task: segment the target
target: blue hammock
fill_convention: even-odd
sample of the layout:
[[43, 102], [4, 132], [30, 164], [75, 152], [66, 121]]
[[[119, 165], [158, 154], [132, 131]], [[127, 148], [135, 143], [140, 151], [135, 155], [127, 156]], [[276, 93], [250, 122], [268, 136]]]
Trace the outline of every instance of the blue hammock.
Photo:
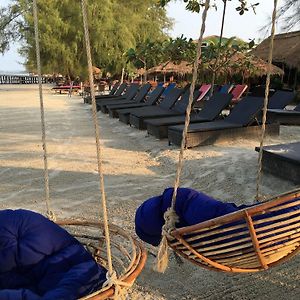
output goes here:
[[93, 258], [79, 242], [66, 231], [40, 214], [25, 210], [2, 210], [0, 213], [0, 300], [59, 300], [73, 300], [88, 294], [101, 288], [106, 278], [106, 269], [98, 265]]

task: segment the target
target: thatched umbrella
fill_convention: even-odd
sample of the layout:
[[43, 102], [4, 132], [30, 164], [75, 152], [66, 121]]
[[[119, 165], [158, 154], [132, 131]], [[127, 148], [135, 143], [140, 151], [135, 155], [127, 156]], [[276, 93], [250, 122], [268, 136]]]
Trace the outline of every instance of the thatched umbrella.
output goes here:
[[184, 61], [180, 62], [182, 63], [177, 64], [173, 62], [166, 62], [152, 68], [147, 71], [148, 74], [170, 74], [175, 73], [180, 75], [191, 74], [192, 72], [193, 67], [191, 63]]
[[[232, 56], [228, 64], [225, 68], [229, 74], [237, 73], [241, 73], [244, 78], [256, 77], [260, 77], [268, 74], [268, 63], [262, 59], [252, 55], [240, 53], [236, 53], [236, 54]], [[271, 65], [270, 75], [283, 75], [284, 71], [280, 68], [274, 65]]]
[[[282, 34], [275, 35], [274, 40], [273, 61], [279, 62], [283, 62], [290, 67], [300, 69], [300, 31], [291, 32]], [[269, 46], [270, 41], [270, 37], [268, 37], [254, 49], [252, 51], [253, 54], [265, 60], [269, 59], [268, 58]]]

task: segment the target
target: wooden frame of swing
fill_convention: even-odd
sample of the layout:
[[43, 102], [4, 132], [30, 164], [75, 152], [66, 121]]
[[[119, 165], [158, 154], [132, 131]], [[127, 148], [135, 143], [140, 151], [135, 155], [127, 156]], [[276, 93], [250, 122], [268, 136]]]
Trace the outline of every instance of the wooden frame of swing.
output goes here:
[[[118, 276], [118, 280], [120, 280], [129, 285], [132, 286], [135, 281], [137, 277], [141, 272], [146, 262], [147, 254], [145, 248], [129, 234], [124, 230], [118, 226], [111, 224], [109, 228], [110, 232], [112, 236], [118, 236], [125, 241], [126, 240], [130, 245], [130, 249], [133, 251], [130, 253], [121, 245], [117, 243], [112, 243], [118, 251], [119, 254], [123, 255], [124, 260], [126, 260], [127, 264], [122, 271], [117, 272]], [[57, 224], [63, 227], [69, 226], [84, 227], [93, 227], [99, 229], [104, 227], [102, 222], [88, 221], [67, 219], [55, 221]], [[83, 300], [87, 299], [92, 300], [98, 300], [107, 299], [114, 296], [115, 291], [115, 286], [105, 287], [91, 294], [81, 298], [79, 298]], [[100, 251], [100, 247], [105, 245], [105, 236], [100, 236], [96, 239], [98, 240], [92, 239], [100, 245], [96, 248]], [[104, 261], [108, 259], [103, 256], [98, 256]], [[115, 262], [119, 264], [120, 260], [119, 255]], [[99, 252], [105, 253], [105, 250]], [[100, 231], [98, 229], [98, 234]]]
[[[220, 217], [194, 225], [173, 230], [168, 238], [168, 244], [174, 251], [195, 264], [210, 270], [229, 272], [237, 272], [241, 273], [262, 271], [286, 261], [296, 255], [300, 250], [300, 228], [299, 224], [300, 216], [300, 209], [281, 215], [288, 220], [277, 222], [274, 227], [288, 225], [285, 227], [280, 227], [274, 230], [270, 230], [264, 233], [259, 233], [267, 229], [271, 229], [274, 224], [269, 224], [265, 227], [255, 228], [256, 225], [277, 220], [281, 216], [270, 217], [263, 220], [253, 221], [252, 217], [296, 205], [300, 206], [300, 190], [298, 189], [275, 197], [255, 206], [248, 208]], [[242, 229], [246, 229], [246, 231], [209, 240], [212, 242], [218, 242], [219, 244], [207, 247], [202, 247], [201, 242], [195, 245], [190, 243], [206, 236], [223, 233], [231, 230]], [[234, 225], [224, 228], [218, 228], [223, 225], [239, 221], [245, 221], [245, 224]], [[240, 240], [226, 241], [229, 238], [240, 237]], [[289, 241], [281, 244], [279, 239], [286, 239], [288, 237]], [[286, 203], [297, 199], [296, 203]], [[248, 233], [248, 238], [244, 237], [244, 233]], [[201, 250], [201, 246], [206, 252]], [[280, 233], [285, 230], [288, 232]], [[277, 238], [277, 246], [275, 241]]]

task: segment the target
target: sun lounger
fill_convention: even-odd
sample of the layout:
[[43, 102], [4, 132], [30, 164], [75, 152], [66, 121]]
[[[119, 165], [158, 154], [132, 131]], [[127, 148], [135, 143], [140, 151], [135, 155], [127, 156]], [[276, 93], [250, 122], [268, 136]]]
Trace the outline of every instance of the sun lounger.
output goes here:
[[[193, 111], [190, 116], [190, 123], [194, 123], [207, 122], [211, 121], [215, 119], [220, 115], [221, 111], [227, 107], [230, 103], [232, 98], [232, 94], [226, 94], [216, 93], [207, 101], [205, 101], [205, 105], [201, 111], [197, 113]], [[178, 116], [167, 117], [155, 119], [146, 119], [145, 121], [147, 128], [148, 133], [160, 139], [168, 137], [168, 127], [175, 125], [184, 124], [186, 117], [185, 114]]]
[[161, 101], [158, 105], [153, 106], [136, 108], [132, 108], [120, 110], [118, 112], [120, 121], [126, 124], [129, 124], [130, 120], [130, 115], [133, 113], [140, 113], [149, 111], [154, 112], [152, 111], [157, 111], [157, 108], [162, 108], [160, 107], [167, 109], [171, 108], [181, 95], [183, 93], [183, 89], [173, 88]]
[[240, 101], [241, 98], [245, 91], [247, 90], [248, 86], [246, 85], [237, 85], [232, 89], [231, 93], [233, 96], [232, 103], [235, 104]]
[[165, 89], [163, 86], [158, 86], [149, 94], [151, 95], [147, 96], [147, 100], [144, 102], [134, 103], [124, 104], [120, 104], [108, 105], [107, 107], [109, 112], [109, 116], [113, 118], [118, 118], [119, 116], [119, 111], [123, 111], [126, 109], [130, 109], [139, 107], [155, 105]]
[[[128, 86], [127, 83], [123, 83], [119, 85], [117, 84], [116, 83], [117, 87], [116, 90], [115, 90], [112, 95], [111, 93], [107, 95], [95, 95], [96, 99], [103, 99], [108, 98], [121, 97], [123, 93], [127, 90]], [[112, 92], [114, 89], [113, 87]]]
[[282, 109], [287, 105], [294, 99], [295, 95], [293, 92], [288, 91], [284, 91], [278, 90], [280, 91], [276, 91], [269, 100], [268, 104], [268, 108], [271, 109]]
[[[256, 117], [260, 112], [263, 106], [263, 98], [257, 97], [245, 97], [234, 107], [229, 115], [223, 120], [211, 121], [213, 122], [195, 123], [189, 125], [186, 143], [186, 147], [190, 147], [213, 144], [218, 141], [229, 140], [242, 136], [246, 138], [256, 137], [258, 138], [260, 132], [261, 126], [254, 124]], [[184, 125], [170, 126], [168, 132], [168, 136], [169, 142], [177, 145], [181, 145], [182, 135]], [[267, 124], [266, 129], [266, 134], [279, 134], [279, 126], [276, 124]]]
[[123, 103], [121, 102], [117, 102], [120, 101], [127, 102], [133, 99], [137, 93], [140, 87], [139, 84], [135, 83], [133, 83], [127, 88], [125, 93], [120, 97], [113, 98], [97, 99], [96, 100], [97, 107], [97, 111], [101, 110], [101, 105], [108, 104], [119, 103]]
[[268, 109], [267, 113], [268, 119], [269, 122], [282, 124], [285, 125], [300, 125], [300, 104], [298, 104], [293, 110], [281, 109]]
[[111, 96], [115, 94], [120, 85], [120, 84], [118, 81], [117, 84], [116, 82], [110, 91], [110, 92], [111, 93], [107, 94]]
[[125, 104], [138, 103], [142, 103], [151, 88], [151, 84], [149, 83], [147, 83], [142, 86], [133, 98], [133, 99], [126, 100], [128, 99], [120, 100], [113, 101], [103, 102], [99, 104], [103, 113], [108, 113], [108, 107], [109, 105], [118, 104]]
[[162, 98], [163, 98], [174, 88], [176, 87], [176, 83], [172, 82], [170, 82], [165, 88], [164, 93], [163, 91]]
[[[297, 143], [284, 144], [269, 146], [263, 146], [263, 155], [262, 162], [263, 170], [273, 175], [292, 182], [296, 184], [300, 184], [300, 142], [295, 142]], [[256, 147], [255, 151], [259, 151], [259, 147]]]
[[56, 86], [51, 89], [54, 90], [56, 92], [58, 91], [59, 93], [64, 92], [69, 92], [71, 90], [76, 90], [76, 91], [80, 89], [82, 87], [79, 85], [63, 85], [59, 86]]
[[[117, 85], [116, 89], [112, 95], [111, 94], [111, 93], [107, 95], [96, 95], [95, 98], [97, 100], [102, 99], [106, 99], [113, 98], [122, 97], [122, 95], [127, 88], [127, 84], [125, 83], [121, 83], [123, 84], [116, 84], [114, 87]], [[89, 96], [84, 98], [84, 103], [88, 103], [91, 104], [91, 96]]]
[[220, 88], [219, 93], [221, 93], [226, 94], [231, 92], [234, 86], [231, 84], [226, 84], [224, 85]]
[[200, 87], [199, 92], [200, 90], [200, 95], [196, 101], [195, 101], [194, 105], [195, 109], [197, 107], [202, 107], [203, 105], [203, 101], [205, 97], [208, 93], [211, 88], [211, 84], [204, 84]]
[[[146, 119], [150, 119], [169, 116], [174, 116], [183, 114], [186, 110], [188, 104], [190, 92], [188, 88], [182, 96], [181, 99], [176, 102], [174, 106], [172, 105], [164, 105], [167, 103], [163, 102], [158, 106], [151, 107], [145, 112], [142, 107], [139, 112], [137, 108], [133, 113], [130, 114], [130, 124], [140, 129], [146, 129], [146, 123], [144, 122]], [[195, 90], [193, 97], [193, 101], [196, 101], [200, 95], [200, 90]]]
[[[274, 110], [273, 109], [277, 110], [277, 109], [281, 110], [293, 100], [295, 95], [293, 92], [287, 91], [277, 91], [269, 98], [268, 105], [268, 109]], [[274, 120], [271, 120], [269, 116], [269, 113], [267, 113], [267, 122], [270, 123], [274, 123]], [[261, 124], [262, 120], [262, 111], [257, 117], [258, 120]]]

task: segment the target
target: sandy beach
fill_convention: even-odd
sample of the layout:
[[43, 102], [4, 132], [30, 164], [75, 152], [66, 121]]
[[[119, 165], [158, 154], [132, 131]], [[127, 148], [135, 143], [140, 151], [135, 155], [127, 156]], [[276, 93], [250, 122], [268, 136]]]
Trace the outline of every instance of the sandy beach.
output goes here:
[[[92, 121], [91, 106], [84, 104], [81, 97], [55, 94], [51, 91], [51, 87], [44, 85], [44, 92], [46, 128], [48, 145], [51, 205], [58, 218], [69, 217], [98, 219], [101, 213], [99, 203], [100, 196], [97, 171], [94, 131]], [[134, 216], [136, 208], [146, 199], [162, 193], [165, 188], [173, 185], [179, 149], [175, 146], [169, 146], [166, 140], [158, 140], [142, 131], [130, 127], [99, 112], [98, 116], [101, 129], [104, 163], [105, 183], [110, 221], [125, 228], [134, 235]], [[0, 85], [0, 209], [13, 208], [23, 208], [45, 213], [40, 115], [37, 85]], [[150, 251], [146, 266], [127, 299], [210, 299], [246, 300], [255, 299], [263, 300], [274, 299], [299, 299], [300, 295], [300, 256], [278, 267], [261, 273], [228, 275], [197, 268], [188, 262], [178, 265], [172, 255], [166, 274], [157, 274], [152, 271], [154, 256], [150, 253], [154, 250], [145, 245]], [[186, 150], [186, 158], [180, 186], [190, 187], [222, 200], [238, 204], [253, 203], [255, 194], [258, 154], [253, 150], [260, 142], [253, 140], [242, 139]], [[293, 184], [268, 174], [263, 174], [262, 191], [265, 195], [275, 195], [296, 188]], [[300, 140], [300, 126], [280, 126], [280, 136], [266, 139], [266, 144], [276, 144]]]

